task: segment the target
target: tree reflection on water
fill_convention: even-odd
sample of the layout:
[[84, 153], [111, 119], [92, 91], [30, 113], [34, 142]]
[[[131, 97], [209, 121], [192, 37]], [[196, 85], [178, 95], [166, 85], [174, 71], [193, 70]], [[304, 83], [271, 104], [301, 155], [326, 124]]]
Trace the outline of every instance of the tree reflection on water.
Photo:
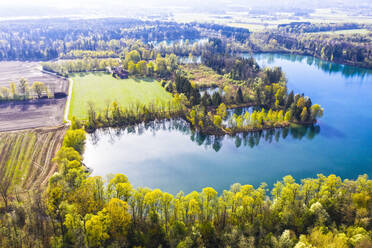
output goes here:
[[259, 145], [263, 142], [270, 143], [277, 143], [290, 137], [297, 140], [308, 139], [310, 140], [320, 133], [320, 125], [298, 126], [294, 126], [283, 128], [275, 128], [261, 131], [241, 133], [234, 135], [225, 135], [221, 136], [211, 135], [206, 135], [191, 129], [189, 123], [181, 119], [173, 119], [169, 120], [153, 121], [148, 123], [122, 128], [110, 128], [100, 129], [90, 135], [91, 140], [94, 145], [98, 143], [101, 137], [106, 136], [110, 136], [110, 143], [115, 143], [116, 139], [119, 139], [124, 136], [131, 134], [142, 135], [145, 133], [150, 133], [155, 136], [158, 131], [162, 130], [172, 132], [176, 131], [188, 136], [195, 143], [200, 146], [203, 146], [208, 149], [214, 149], [217, 153], [222, 147], [224, 142], [229, 140], [234, 142], [236, 148], [243, 146], [255, 147]]

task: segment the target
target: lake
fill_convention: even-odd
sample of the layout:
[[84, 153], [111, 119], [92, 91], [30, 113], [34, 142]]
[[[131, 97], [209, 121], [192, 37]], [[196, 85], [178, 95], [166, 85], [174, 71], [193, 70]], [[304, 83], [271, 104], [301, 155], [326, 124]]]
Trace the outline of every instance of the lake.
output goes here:
[[280, 129], [231, 137], [227, 136], [220, 138], [205, 136], [192, 132], [184, 121], [177, 120], [146, 124], [124, 130], [112, 129], [100, 130], [88, 136], [84, 158], [84, 163], [93, 170], [92, 175], [104, 176], [110, 173], [122, 173], [128, 176], [130, 181], [135, 187], [140, 186], [160, 189], [174, 194], [181, 190], [187, 193], [195, 190], [200, 191], [203, 187], [211, 186], [221, 193], [224, 189], [228, 189], [233, 183], [250, 184], [256, 186], [265, 181], [270, 187], [288, 173], [298, 180], [309, 177], [315, 177], [320, 173], [326, 175], [335, 174], [343, 178], [355, 179], [359, 174], [367, 174], [371, 177], [372, 167], [372, 71], [358, 68], [330, 63], [306, 56], [273, 54], [254, 55], [260, 65], [282, 67], [288, 79], [288, 88], [311, 97], [313, 103], [318, 103], [325, 109], [324, 116], [314, 127], [307, 127]]

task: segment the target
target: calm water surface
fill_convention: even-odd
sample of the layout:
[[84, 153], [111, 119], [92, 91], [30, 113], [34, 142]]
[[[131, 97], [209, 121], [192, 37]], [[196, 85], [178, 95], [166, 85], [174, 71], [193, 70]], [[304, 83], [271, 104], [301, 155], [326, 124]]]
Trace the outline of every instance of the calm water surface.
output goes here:
[[262, 181], [271, 185], [284, 176], [290, 174], [298, 180], [308, 177], [315, 177], [319, 172], [327, 175], [333, 173], [345, 178], [353, 179], [362, 174], [372, 175], [372, 71], [358, 68], [333, 64], [309, 57], [303, 56], [271, 54], [263, 54], [255, 56], [260, 65], [273, 66], [281, 66], [285, 72], [288, 79], [288, 88], [311, 97], [313, 103], [320, 103], [325, 110], [324, 116], [315, 127], [276, 130], [233, 137], [216, 138], [203, 136], [190, 131], [187, 124], [181, 121], [154, 123], [124, 130], [101, 130], [88, 137], [84, 158], [84, 162], [93, 169], [93, 175], [105, 176], [110, 173], [122, 173], [127, 175], [134, 186], [144, 186], [174, 193], [182, 190], [187, 193], [193, 190], [199, 190], [210, 185], [220, 192], [236, 182], [258, 186]]

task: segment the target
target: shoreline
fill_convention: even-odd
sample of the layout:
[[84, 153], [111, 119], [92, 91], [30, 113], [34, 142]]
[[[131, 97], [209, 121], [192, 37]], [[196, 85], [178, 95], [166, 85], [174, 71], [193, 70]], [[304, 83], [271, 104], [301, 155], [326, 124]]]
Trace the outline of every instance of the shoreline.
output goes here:
[[372, 64], [368, 65], [361, 65], [352, 63], [345, 61], [331, 61], [326, 59], [319, 56], [313, 55], [309, 53], [302, 51], [297, 51], [299, 50], [294, 51], [290, 51], [282, 50], [278, 49], [280, 50], [256, 50], [251, 53], [252, 55], [257, 54], [266, 54], [275, 53], [282, 54], [287, 55], [285, 54], [292, 55], [296, 55], [307, 56], [315, 58], [326, 62], [335, 64], [343, 66], [350, 66], [363, 69], [372, 70]]

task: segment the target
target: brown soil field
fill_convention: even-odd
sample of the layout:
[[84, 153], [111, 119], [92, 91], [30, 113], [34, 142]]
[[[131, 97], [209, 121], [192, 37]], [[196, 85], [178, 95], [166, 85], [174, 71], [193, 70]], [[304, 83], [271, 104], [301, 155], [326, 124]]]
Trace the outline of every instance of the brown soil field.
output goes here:
[[[56, 126], [63, 123], [63, 116], [67, 97], [60, 99], [43, 99], [24, 101], [8, 101], [0, 103], [0, 132], [5, 131], [20, 130], [32, 128]], [[0, 87], [3, 86], [8, 87], [12, 81], [17, 85], [20, 78], [24, 78], [28, 81], [30, 85], [35, 81], [39, 81], [44, 83], [49, 86], [50, 89], [56, 92], [63, 92], [67, 93], [68, 89], [68, 81], [64, 79], [42, 72], [38, 62], [21, 62], [15, 61], [13, 62], [0, 62]]]
[[17, 185], [23, 190], [29, 190], [46, 186], [51, 175], [53, 175], [57, 170], [57, 166], [52, 161], [56, 153], [60, 148], [62, 143], [64, 134], [66, 129], [65, 127], [47, 128], [14, 132], [0, 133], [0, 183], [3, 183], [7, 180], [11, 180], [13, 186]]
[[28, 101], [12, 101], [0, 103], [0, 131], [7, 131], [20, 130], [41, 127], [48, 127], [61, 125], [63, 122], [64, 106], [65, 108], [66, 98], [61, 99], [44, 99]]
[[9, 88], [10, 82], [14, 82], [17, 86], [17, 84], [22, 77], [27, 80], [30, 86], [31, 86], [33, 82], [37, 81], [45, 83], [50, 88], [52, 92], [63, 92], [67, 93], [68, 89], [68, 81], [64, 79], [42, 72], [40, 63], [36, 62], [7, 61], [5, 62], [0, 62], [0, 86], [5, 86]]

